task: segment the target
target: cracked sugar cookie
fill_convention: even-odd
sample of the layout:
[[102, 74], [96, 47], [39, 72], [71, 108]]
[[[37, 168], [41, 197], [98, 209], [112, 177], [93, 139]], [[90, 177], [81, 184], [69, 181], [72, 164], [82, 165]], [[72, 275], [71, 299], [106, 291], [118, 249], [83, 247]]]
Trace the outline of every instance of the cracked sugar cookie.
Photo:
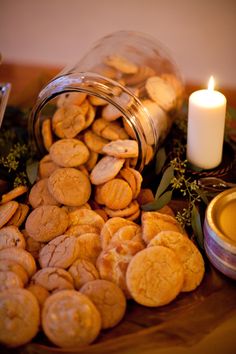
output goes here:
[[166, 247], [160, 246], [155, 246], [144, 249], [136, 254], [131, 260], [128, 266], [126, 274], [126, 282], [129, 292], [136, 302], [145, 306], [153, 307], [165, 305], [175, 299], [183, 287], [184, 276], [183, 267], [178, 258], [173, 251]]

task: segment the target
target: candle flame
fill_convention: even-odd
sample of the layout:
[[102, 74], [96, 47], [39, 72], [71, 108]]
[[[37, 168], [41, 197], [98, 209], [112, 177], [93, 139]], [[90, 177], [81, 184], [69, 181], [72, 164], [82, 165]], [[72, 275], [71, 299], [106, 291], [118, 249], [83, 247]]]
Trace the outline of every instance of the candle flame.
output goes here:
[[208, 90], [214, 91], [212, 90], [214, 90], [214, 86], [215, 84], [213, 76], [211, 76], [208, 83]]

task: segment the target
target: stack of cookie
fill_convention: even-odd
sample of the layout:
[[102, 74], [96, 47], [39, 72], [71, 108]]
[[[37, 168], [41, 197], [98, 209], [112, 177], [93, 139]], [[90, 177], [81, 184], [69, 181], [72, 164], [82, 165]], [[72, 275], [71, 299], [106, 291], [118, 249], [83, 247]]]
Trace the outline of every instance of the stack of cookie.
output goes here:
[[[90, 200], [81, 206], [62, 205], [55, 194], [51, 194], [48, 187], [48, 178], [37, 181], [29, 193], [27, 206], [30, 213], [19, 218], [15, 217], [20, 204], [18, 201], [27, 191], [25, 187], [19, 187], [3, 196], [0, 209], [0, 341], [4, 345], [15, 347], [26, 343], [33, 339], [41, 328], [52, 343], [58, 346], [68, 348], [88, 344], [96, 339], [102, 329], [112, 328], [120, 322], [125, 314], [127, 303], [126, 299], [132, 299], [145, 306], [159, 306], [166, 305], [177, 297], [180, 292], [193, 291], [201, 283], [204, 273], [204, 264], [201, 254], [175, 219], [172, 210], [167, 206], [158, 212], [143, 212], [139, 223], [119, 216], [107, 218], [104, 214], [91, 209], [95, 202]], [[141, 190], [136, 201], [140, 204], [145, 203], [153, 198], [151, 190]], [[52, 187], [57, 188], [58, 195], [69, 197], [55, 182]]]

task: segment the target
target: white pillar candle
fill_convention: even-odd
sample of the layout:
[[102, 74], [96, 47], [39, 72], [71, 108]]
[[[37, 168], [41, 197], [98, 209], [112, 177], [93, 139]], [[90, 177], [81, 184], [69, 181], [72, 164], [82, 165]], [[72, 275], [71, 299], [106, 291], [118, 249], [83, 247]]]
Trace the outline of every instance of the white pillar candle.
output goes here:
[[205, 169], [211, 169], [219, 165], [222, 159], [222, 154], [224, 137], [224, 133], [226, 109], [226, 99], [224, 95], [214, 89], [214, 80], [211, 76], [207, 89], [196, 91], [191, 94], [189, 98], [188, 123], [187, 140], [187, 157], [188, 161], [197, 167]]

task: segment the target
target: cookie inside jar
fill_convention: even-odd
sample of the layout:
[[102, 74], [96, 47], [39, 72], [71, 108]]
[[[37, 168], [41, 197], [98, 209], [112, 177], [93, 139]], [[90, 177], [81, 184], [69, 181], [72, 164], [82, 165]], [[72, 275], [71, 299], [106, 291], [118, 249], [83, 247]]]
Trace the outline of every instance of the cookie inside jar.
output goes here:
[[120, 31], [103, 38], [72, 68], [61, 73], [48, 84], [40, 93], [32, 112], [29, 124], [32, 138], [41, 154], [47, 153], [54, 142], [60, 139], [77, 139], [84, 143], [92, 155], [88, 160], [91, 166], [91, 159], [98, 161], [105, 155], [121, 158], [125, 158], [125, 166], [129, 166], [141, 172], [145, 166], [152, 160], [158, 147], [165, 139], [175, 117], [183, 102], [183, 84], [176, 67], [160, 45], [146, 35], [134, 32]]

